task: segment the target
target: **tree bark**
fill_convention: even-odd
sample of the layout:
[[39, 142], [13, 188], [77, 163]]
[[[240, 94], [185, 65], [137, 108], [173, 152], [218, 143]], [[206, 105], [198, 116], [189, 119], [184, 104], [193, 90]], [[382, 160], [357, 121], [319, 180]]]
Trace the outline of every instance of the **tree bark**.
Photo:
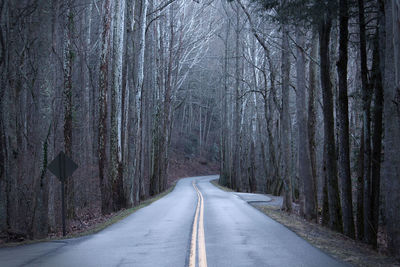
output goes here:
[[317, 215], [315, 199], [315, 195], [310, 154], [309, 149], [309, 143], [306, 111], [304, 108], [306, 105], [306, 96], [305, 73], [305, 59], [304, 50], [305, 44], [304, 35], [298, 27], [296, 30], [297, 56], [296, 62], [297, 84], [296, 108], [297, 110], [298, 136], [298, 170], [299, 180], [302, 181], [304, 196], [304, 214], [306, 219], [316, 221]]
[[111, 10], [110, 0], [105, 0], [103, 7], [104, 14], [102, 19], [103, 23], [103, 27], [101, 37], [100, 71], [99, 82], [99, 121], [98, 125], [99, 137], [98, 145], [99, 153], [99, 174], [101, 194], [102, 210], [102, 214], [107, 214], [112, 211], [112, 204], [111, 185], [108, 177], [107, 176], [107, 156], [106, 152], [107, 132], [107, 98], [108, 80], [109, 50], [110, 38]]
[[[314, 60], [309, 60], [309, 80], [308, 115], [308, 127], [309, 147], [310, 157], [312, 172], [313, 186], [314, 184], [315, 204], [318, 212], [317, 181], [317, 175], [316, 152], [316, 143], [315, 139], [316, 129], [316, 93], [317, 88], [316, 83], [316, 64]], [[317, 59], [317, 53], [318, 55], [317, 47], [318, 43], [317, 38], [318, 32], [317, 34], [316, 29], [313, 29], [311, 44], [311, 50], [310, 54], [313, 59]]]
[[144, 89], [143, 85], [144, 75], [144, 60], [146, 41], [146, 21], [147, 16], [148, 0], [141, 0], [139, 6], [137, 2], [138, 8], [140, 5], [140, 17], [136, 39], [138, 42], [135, 61], [136, 76], [135, 84], [137, 116], [138, 120], [137, 136], [136, 155], [137, 159], [136, 168], [135, 174], [139, 180], [136, 196], [136, 200], [139, 201], [143, 197], [144, 191], [144, 175], [143, 164], [144, 156], [143, 152], [145, 143], [144, 145], [143, 135], [145, 134], [143, 131], [143, 124], [145, 108]]
[[115, 0], [114, 5], [113, 40], [112, 55], [112, 69], [111, 92], [111, 107], [110, 148], [110, 165], [109, 167], [110, 179], [112, 186], [113, 210], [116, 211], [122, 208], [125, 203], [123, 191], [123, 179], [121, 171], [120, 173], [121, 155], [121, 131], [120, 133], [121, 103], [122, 69], [124, 30], [124, 24], [125, 0]]
[[360, 45], [361, 69], [362, 94], [363, 98], [363, 120], [364, 142], [364, 198], [364, 236], [364, 240], [367, 244], [372, 242], [372, 234], [373, 230], [372, 225], [371, 180], [371, 117], [370, 113], [371, 99], [370, 85], [368, 79], [367, 59], [366, 40], [366, 28], [364, 13], [364, 0], [358, 0], [359, 16]]
[[340, 203], [338, 186], [337, 173], [334, 128], [333, 103], [333, 96], [330, 78], [330, 70], [329, 47], [331, 27], [331, 19], [328, 14], [324, 14], [319, 26], [319, 51], [321, 64], [320, 65], [321, 85], [322, 89], [323, 105], [324, 129], [324, 141], [325, 151], [327, 188], [329, 204], [329, 227], [334, 230], [342, 232], [342, 223]]
[[281, 121], [281, 147], [283, 155], [283, 159], [281, 163], [282, 172], [281, 172], [284, 185], [284, 193], [283, 204], [282, 209], [291, 213], [292, 209], [292, 193], [291, 170], [291, 158], [290, 131], [289, 96], [290, 68], [290, 58], [289, 60], [290, 51], [288, 33], [287, 26], [283, 25], [282, 28], [283, 33], [282, 46], [282, 63], [281, 67], [282, 75], [282, 98]]
[[7, 174], [7, 154], [6, 131], [6, 120], [5, 103], [6, 105], [5, 96], [5, 92], [7, 88], [8, 60], [8, 41], [6, 37], [8, 26], [8, 22], [3, 18], [6, 18], [8, 14], [8, 7], [5, 0], [0, 0], [0, 24], [5, 26], [0, 28], [0, 214], [3, 214], [0, 217], [0, 232], [6, 231], [9, 227], [8, 201], [8, 196], [9, 192], [7, 190], [8, 185]]
[[338, 97], [339, 103], [338, 107], [339, 135], [339, 165], [338, 165], [341, 189], [341, 200], [343, 219], [343, 228], [344, 234], [352, 238], [356, 237], [355, 236], [352, 196], [352, 190], [350, 166], [350, 153], [349, 130], [348, 96], [347, 93], [348, 88], [347, 84], [348, 50], [348, 0], [339, 0], [340, 31], [340, 37], [339, 60], [337, 63], [337, 67], [339, 82], [339, 92]]
[[230, 26], [230, 20], [228, 19], [226, 30], [224, 38], [224, 61], [223, 70], [224, 74], [223, 81], [224, 84], [221, 90], [222, 105], [221, 112], [221, 120], [222, 124], [221, 131], [221, 141], [222, 145], [221, 154], [221, 175], [219, 181], [220, 184], [227, 187], [232, 188], [231, 177], [232, 169], [230, 163], [230, 156], [229, 158], [230, 150], [229, 144], [228, 113], [228, 100], [229, 96], [228, 75], [228, 69], [229, 59], [228, 55], [229, 45], [228, 38], [229, 40]]
[[[75, 16], [72, 5], [72, 0], [68, 0], [67, 7], [66, 26], [64, 40], [64, 90], [63, 94], [64, 106], [64, 144], [65, 154], [70, 157], [72, 157], [72, 117], [73, 109], [72, 96], [73, 94], [72, 89], [73, 85], [72, 78], [72, 74], [74, 62], [76, 55], [72, 45], [74, 32], [74, 16]], [[67, 218], [72, 219], [75, 217], [74, 188], [74, 181], [73, 177], [67, 177], [65, 184], [66, 206]]]
[[233, 188], [237, 191], [241, 191], [241, 175], [240, 144], [240, 129], [239, 125], [240, 121], [240, 78], [241, 80], [240, 73], [240, 21], [239, 8], [236, 4], [236, 14], [235, 37], [235, 75], [234, 96], [235, 100], [234, 107], [234, 116], [233, 121], [234, 129], [234, 140], [233, 147], [234, 145], [233, 166], [233, 178], [232, 180], [233, 184]]
[[385, 179], [385, 213], [388, 241], [388, 248], [396, 257], [400, 258], [400, 234], [399, 230], [400, 214], [399, 212], [400, 208], [400, 147], [400, 87], [400, 6], [398, 1], [393, 0], [389, 0], [385, 1], [386, 33], [384, 86], [384, 153], [384, 160], [382, 172], [382, 178]]
[[364, 175], [364, 133], [362, 129], [361, 131], [360, 144], [359, 152], [357, 160], [357, 239], [359, 240], [363, 240], [364, 238], [364, 206], [363, 208], [364, 202], [364, 183], [363, 179]]
[[372, 229], [372, 243], [375, 248], [377, 247], [377, 237], [379, 221], [380, 193], [380, 172], [381, 164], [382, 142], [382, 129], [383, 97], [382, 75], [381, 74], [379, 48], [379, 35], [378, 33], [374, 40], [373, 63], [373, 73], [372, 77], [374, 86], [374, 97], [373, 120], [372, 153], [371, 178], [371, 187]]

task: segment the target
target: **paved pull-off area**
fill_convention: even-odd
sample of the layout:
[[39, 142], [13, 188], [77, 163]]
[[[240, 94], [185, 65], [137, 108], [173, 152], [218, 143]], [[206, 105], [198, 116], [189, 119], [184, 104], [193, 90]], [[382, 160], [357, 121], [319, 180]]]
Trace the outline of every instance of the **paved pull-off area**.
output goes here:
[[[0, 266], [149, 266], [153, 267], [162, 266], [178, 267], [183, 266], [198, 267], [213, 266], [319, 266], [327, 267], [344, 265], [314, 247], [280, 224], [274, 221], [251, 206], [245, 201], [252, 201], [251, 195], [247, 194], [239, 197], [234, 193], [222, 191], [209, 182], [217, 176], [182, 178], [171, 193], [150, 205], [139, 210], [125, 219], [96, 234], [85, 237], [0, 249]], [[258, 196], [255, 201], [269, 201]]]

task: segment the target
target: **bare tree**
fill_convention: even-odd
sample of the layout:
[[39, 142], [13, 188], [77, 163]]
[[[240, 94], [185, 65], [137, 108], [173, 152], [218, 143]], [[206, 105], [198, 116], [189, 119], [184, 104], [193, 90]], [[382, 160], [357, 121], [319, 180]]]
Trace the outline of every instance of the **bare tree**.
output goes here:
[[329, 227], [338, 231], [342, 231], [342, 224], [340, 203], [337, 176], [336, 155], [335, 146], [334, 127], [333, 104], [333, 94], [330, 79], [330, 68], [329, 49], [330, 35], [332, 24], [331, 19], [329, 14], [325, 13], [319, 25], [319, 40], [320, 68], [321, 82], [323, 101], [324, 131], [324, 144], [325, 148], [324, 157], [326, 166], [325, 167], [329, 205]]
[[343, 218], [343, 229], [345, 234], [353, 238], [355, 237], [353, 213], [351, 174], [350, 169], [349, 124], [347, 83], [348, 41], [348, 21], [349, 17], [348, 10], [348, 0], [341, 0], [340, 3], [339, 13], [340, 21], [340, 37], [339, 60], [337, 64], [338, 76], [339, 80], [338, 107], [339, 137], [339, 175], [341, 182], [341, 202]]
[[297, 87], [296, 106], [297, 112], [298, 134], [298, 168], [299, 178], [302, 182], [305, 200], [305, 216], [308, 220], [312, 220], [316, 221], [317, 215], [316, 205], [315, 201], [314, 182], [312, 174], [312, 170], [311, 159], [309, 149], [309, 137], [307, 123], [306, 111], [304, 108], [306, 105], [305, 64], [304, 46], [305, 46], [304, 34], [302, 33], [302, 29], [298, 28], [296, 36], [297, 50], [296, 70], [297, 78]]
[[385, 157], [383, 165], [382, 176], [385, 180], [385, 208], [388, 237], [388, 246], [391, 252], [398, 256], [400, 255], [400, 236], [398, 230], [398, 222], [400, 221], [399, 206], [399, 201], [398, 203], [400, 182], [399, 176], [400, 158], [399, 154], [400, 144], [399, 140], [400, 132], [400, 125], [399, 120], [400, 112], [398, 103], [400, 90], [400, 39], [399, 32], [400, 6], [397, 1], [385, 1], [385, 14], [386, 20], [385, 24], [386, 32], [384, 85], [384, 133], [385, 137], [384, 141]]
[[105, 0], [103, 7], [104, 12], [102, 21], [103, 21], [102, 27], [101, 42], [100, 67], [99, 86], [99, 121], [98, 125], [99, 137], [98, 143], [99, 157], [99, 175], [101, 192], [102, 206], [102, 210], [103, 214], [109, 213], [112, 209], [112, 204], [111, 185], [106, 170], [108, 165], [107, 162], [106, 146], [107, 136], [107, 109], [108, 111], [107, 103], [108, 75], [110, 35], [111, 19], [111, 7], [110, 0]]
[[282, 88], [281, 123], [281, 141], [280, 146], [282, 150], [283, 155], [283, 159], [281, 162], [281, 167], [282, 171], [281, 173], [284, 185], [284, 199], [282, 208], [285, 210], [290, 212], [292, 209], [292, 189], [290, 157], [291, 153], [290, 138], [289, 128], [290, 128], [289, 100], [289, 93], [290, 71], [289, 48], [289, 43], [288, 30], [286, 25], [282, 25], [282, 62], [281, 66], [282, 78]]

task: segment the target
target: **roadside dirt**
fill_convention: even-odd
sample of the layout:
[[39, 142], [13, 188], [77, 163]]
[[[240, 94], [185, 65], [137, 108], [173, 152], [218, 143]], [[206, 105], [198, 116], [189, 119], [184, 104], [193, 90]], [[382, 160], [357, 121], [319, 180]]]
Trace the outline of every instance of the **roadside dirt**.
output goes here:
[[282, 224], [309, 242], [314, 246], [322, 250], [340, 260], [355, 266], [400, 266], [400, 263], [393, 258], [383, 253], [379, 253], [370, 246], [358, 241], [349, 238], [339, 233], [332, 231], [326, 227], [315, 223], [308, 222], [296, 214], [290, 214], [281, 210], [279, 205], [258, 205], [252, 205], [276, 221]]

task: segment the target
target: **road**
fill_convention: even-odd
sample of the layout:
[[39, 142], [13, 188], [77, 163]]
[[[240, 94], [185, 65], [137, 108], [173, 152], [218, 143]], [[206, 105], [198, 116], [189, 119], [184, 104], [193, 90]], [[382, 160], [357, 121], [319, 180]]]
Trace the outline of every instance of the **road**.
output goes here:
[[78, 238], [0, 249], [0, 266], [152, 266], [169, 266], [173, 267], [186, 266], [313, 266], [344, 266], [342, 264], [311, 245], [286, 228], [255, 209], [240, 197], [233, 193], [220, 190], [210, 183], [216, 176], [182, 178], [171, 193], [150, 205], [137, 211], [123, 220], [94, 235]]

